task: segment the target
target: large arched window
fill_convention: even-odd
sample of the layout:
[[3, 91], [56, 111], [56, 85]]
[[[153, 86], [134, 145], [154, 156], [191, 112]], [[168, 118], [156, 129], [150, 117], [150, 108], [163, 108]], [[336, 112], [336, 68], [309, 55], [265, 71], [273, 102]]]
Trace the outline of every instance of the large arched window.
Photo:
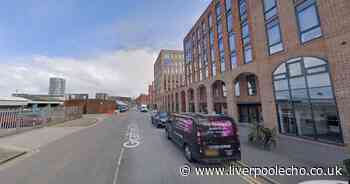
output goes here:
[[342, 142], [342, 137], [339, 118], [336, 106], [336, 101], [333, 93], [333, 89], [328, 65], [326, 61], [312, 57], [299, 57], [283, 63], [274, 71], [273, 76], [275, 96], [276, 101], [280, 133], [286, 134], [333, 142]]

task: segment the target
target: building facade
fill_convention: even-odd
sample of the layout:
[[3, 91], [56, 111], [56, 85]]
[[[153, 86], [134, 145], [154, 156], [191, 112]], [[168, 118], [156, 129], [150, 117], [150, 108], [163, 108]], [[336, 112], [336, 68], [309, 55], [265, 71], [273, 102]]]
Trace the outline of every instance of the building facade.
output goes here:
[[49, 83], [49, 95], [56, 96], [63, 96], [65, 95], [66, 83], [65, 79], [61, 78], [50, 78]]
[[[171, 91], [170, 96], [178, 95], [170, 106], [174, 104], [182, 104], [181, 112], [221, 113], [230, 115], [242, 124], [260, 123], [269, 128], [277, 128], [280, 135], [285, 137], [336, 146], [336, 148], [349, 148], [350, 140], [350, 18], [350, 1], [346, 0], [329, 1], [325, 0], [213, 0], [189, 32], [184, 39], [185, 71], [185, 86]], [[162, 80], [161, 76], [154, 75], [156, 80]], [[170, 108], [173, 113], [177, 111]]]
[[109, 100], [109, 95], [106, 93], [96, 93], [95, 96], [96, 99], [103, 100]]
[[165, 111], [180, 111], [181, 104], [175, 103], [179, 98], [179, 94], [173, 93], [175, 90], [185, 86], [184, 65], [184, 56], [183, 51], [173, 50], [161, 50], [154, 65], [154, 76], [155, 82], [154, 80], [155, 96], [155, 104], [158, 110]]
[[149, 106], [149, 95], [147, 94], [140, 94], [135, 100], [135, 101], [138, 106], [145, 105]]
[[149, 103], [148, 103], [151, 109], [157, 109], [157, 106], [155, 102], [155, 93], [154, 82], [152, 82], [152, 84], [148, 86], [148, 87]]

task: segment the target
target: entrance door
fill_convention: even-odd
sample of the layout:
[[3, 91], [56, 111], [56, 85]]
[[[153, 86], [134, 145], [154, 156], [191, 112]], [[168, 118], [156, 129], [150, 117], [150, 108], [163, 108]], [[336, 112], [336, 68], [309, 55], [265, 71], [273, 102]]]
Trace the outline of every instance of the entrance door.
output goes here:
[[262, 119], [261, 105], [259, 104], [240, 104], [242, 105], [238, 105], [239, 111], [240, 122], [249, 123], [253, 123], [260, 122], [264, 119]]

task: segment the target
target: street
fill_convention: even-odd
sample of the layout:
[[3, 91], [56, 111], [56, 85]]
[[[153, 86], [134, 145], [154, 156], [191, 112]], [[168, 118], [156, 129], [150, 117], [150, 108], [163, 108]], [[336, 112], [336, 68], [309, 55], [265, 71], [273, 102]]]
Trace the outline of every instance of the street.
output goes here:
[[[206, 184], [221, 183], [239, 184], [248, 183], [246, 179], [239, 176], [181, 176], [178, 168], [189, 162], [187, 162], [181, 150], [173, 143], [165, 138], [164, 130], [153, 127], [150, 122], [148, 113], [143, 113], [131, 111], [120, 115], [109, 117], [95, 126], [67, 136], [43, 147], [38, 152], [28, 154], [22, 158], [12, 161], [4, 166], [0, 167], [0, 173], [1, 183], [12, 184], [90, 184], [131, 184], [144, 183], [155, 184], [202, 183]], [[130, 139], [135, 141], [129, 144]], [[123, 146], [126, 142], [128, 146]]]

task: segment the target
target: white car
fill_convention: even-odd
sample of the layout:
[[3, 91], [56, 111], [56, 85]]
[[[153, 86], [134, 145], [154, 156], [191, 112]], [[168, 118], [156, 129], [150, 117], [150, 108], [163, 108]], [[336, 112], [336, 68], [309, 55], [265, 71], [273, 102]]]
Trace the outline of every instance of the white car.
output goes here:
[[143, 112], [148, 112], [148, 109], [146, 105], [141, 105], [140, 111]]

